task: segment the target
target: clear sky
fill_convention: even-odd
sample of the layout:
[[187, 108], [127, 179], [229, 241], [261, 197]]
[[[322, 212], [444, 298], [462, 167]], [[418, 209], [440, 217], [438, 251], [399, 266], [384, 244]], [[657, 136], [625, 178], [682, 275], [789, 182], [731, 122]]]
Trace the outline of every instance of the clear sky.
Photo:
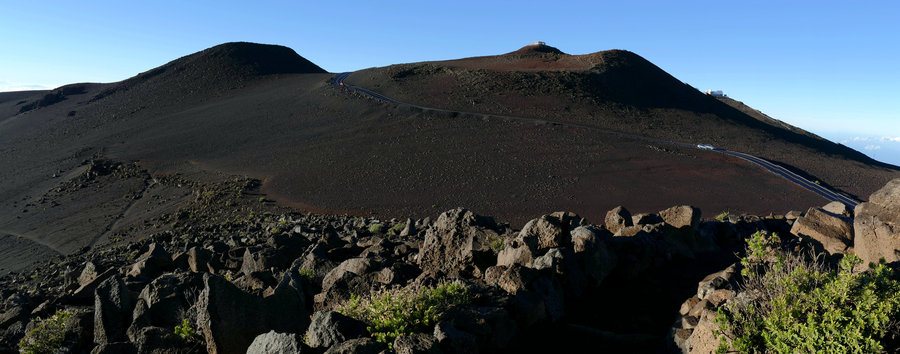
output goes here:
[[327, 70], [337, 72], [400, 63], [506, 53], [538, 39], [573, 55], [609, 49], [628, 49], [648, 59], [677, 78], [701, 90], [716, 89], [774, 117], [855, 148], [881, 160], [900, 165], [900, 1], [586, 1], [336, 1], [16, 1], [0, 0], [0, 91], [53, 88], [67, 83], [119, 81], [177, 58], [223, 42], [246, 41], [286, 45]]

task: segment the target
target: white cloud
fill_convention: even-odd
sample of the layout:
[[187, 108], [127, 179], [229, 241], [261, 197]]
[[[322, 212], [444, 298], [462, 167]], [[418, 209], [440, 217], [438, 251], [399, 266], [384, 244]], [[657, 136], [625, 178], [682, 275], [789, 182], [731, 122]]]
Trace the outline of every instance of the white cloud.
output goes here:
[[54, 88], [48, 85], [42, 84], [34, 84], [20, 83], [14, 82], [0, 81], [0, 92], [15, 91], [40, 90], [48, 90]]
[[882, 137], [880, 140], [883, 142], [896, 142], [900, 143], [900, 136], [896, 137]]
[[880, 145], [876, 145], [870, 144], [871, 145], [867, 145], [863, 148], [866, 150], [877, 150], [881, 149], [881, 147]]
[[869, 137], [860, 137], [856, 136], [858, 137], [853, 137], [852, 141], [869, 141], [872, 139]]

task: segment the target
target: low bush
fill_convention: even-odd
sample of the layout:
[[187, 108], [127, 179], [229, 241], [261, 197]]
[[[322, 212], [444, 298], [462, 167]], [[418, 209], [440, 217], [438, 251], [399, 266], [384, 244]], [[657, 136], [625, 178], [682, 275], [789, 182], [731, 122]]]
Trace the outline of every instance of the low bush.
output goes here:
[[175, 334], [184, 340], [189, 341], [193, 340], [197, 334], [195, 330], [191, 325], [190, 320], [184, 317], [182, 324], [175, 327], [174, 332]]
[[396, 288], [380, 291], [366, 297], [353, 296], [347, 304], [336, 310], [345, 315], [359, 320], [367, 324], [367, 329], [377, 341], [391, 345], [399, 335], [430, 331], [443, 314], [455, 305], [467, 303], [469, 299], [467, 288], [459, 282], [446, 282], [433, 287], [410, 287]]
[[55, 353], [62, 345], [64, 339], [66, 322], [75, 314], [73, 312], [65, 310], [58, 310], [53, 316], [42, 320], [38, 317], [39, 324], [22, 338], [19, 343], [20, 352], [29, 354], [46, 353]]
[[406, 226], [406, 222], [402, 222], [394, 225], [389, 229], [389, 233], [393, 235], [399, 235]]
[[827, 264], [822, 256], [810, 252], [798, 254], [783, 249], [777, 236], [758, 232], [747, 241], [746, 257], [741, 260], [742, 294], [720, 308], [716, 321], [719, 325], [722, 342], [718, 352], [762, 352], [878, 352], [888, 349], [883, 346], [885, 335], [898, 332], [898, 316], [900, 308], [900, 284], [890, 268], [883, 263], [870, 265], [871, 269], [862, 273], [854, 273], [854, 268], [862, 262], [856, 255], [845, 255], [838, 265]]

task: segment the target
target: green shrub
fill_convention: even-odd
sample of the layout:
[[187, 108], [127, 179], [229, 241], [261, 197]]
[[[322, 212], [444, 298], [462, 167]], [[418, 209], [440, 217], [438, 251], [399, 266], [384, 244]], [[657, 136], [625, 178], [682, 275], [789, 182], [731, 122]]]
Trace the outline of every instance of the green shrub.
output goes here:
[[196, 332], [191, 325], [189, 319], [185, 318], [181, 325], [176, 325], [175, 330], [174, 328], [174, 333], [181, 338], [187, 341], [190, 341], [194, 339], [196, 335]]
[[498, 253], [504, 249], [505, 247], [503, 238], [496, 235], [491, 234], [486, 237], [484, 242], [489, 246], [494, 253]]
[[854, 274], [853, 268], [861, 263], [859, 256], [845, 255], [837, 267], [825, 264], [820, 255], [792, 253], [779, 247], [777, 235], [770, 236], [758, 232], [748, 239], [747, 256], [741, 260], [742, 266], [743, 293], [750, 296], [743, 301], [731, 301], [728, 306], [720, 307], [716, 321], [719, 325], [722, 343], [719, 352], [734, 350], [742, 352], [883, 352], [882, 340], [889, 332], [898, 331], [897, 315], [900, 311], [900, 285], [891, 270], [882, 262], [866, 272]]
[[353, 296], [349, 302], [337, 309], [338, 312], [366, 323], [368, 330], [377, 341], [391, 345], [399, 335], [430, 331], [434, 325], [446, 311], [458, 304], [463, 304], [469, 302], [469, 295], [465, 286], [458, 282], [446, 282], [434, 287], [407, 287], [390, 289], [378, 292], [366, 297]]
[[311, 281], [315, 281], [316, 275], [314, 271], [310, 269], [306, 268], [300, 268], [298, 271], [299, 275], [304, 277]]
[[406, 222], [396, 223], [393, 227], [390, 228], [389, 232], [394, 235], [399, 235], [406, 226]]
[[375, 224], [370, 225], [368, 230], [369, 230], [370, 233], [379, 233], [382, 231], [383, 227], [383, 225], [379, 223], [375, 223]]
[[65, 310], [59, 310], [52, 316], [44, 320], [38, 319], [39, 323], [36, 328], [29, 332], [20, 340], [19, 344], [20, 352], [25, 353], [54, 353], [60, 348], [64, 339], [66, 322], [75, 314], [73, 312]]
[[721, 222], [726, 220], [730, 215], [730, 212], [726, 211], [723, 211], [723, 212], [716, 216], [715, 218], [716, 220]]

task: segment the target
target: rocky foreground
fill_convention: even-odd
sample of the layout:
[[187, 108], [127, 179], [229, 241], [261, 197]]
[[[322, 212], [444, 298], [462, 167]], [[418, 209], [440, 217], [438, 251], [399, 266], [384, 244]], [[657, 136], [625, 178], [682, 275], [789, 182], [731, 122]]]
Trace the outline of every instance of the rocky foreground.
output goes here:
[[[531, 220], [519, 231], [463, 208], [446, 211], [434, 219], [381, 221], [374, 218], [286, 213], [276, 217], [271, 215], [248, 216], [248, 220], [159, 232], [131, 244], [104, 247], [64, 257], [31, 272], [7, 275], [0, 279], [2, 300], [0, 352], [16, 352], [21, 345], [36, 345], [47, 339], [36, 335], [51, 328], [40, 320], [65, 313], [56, 329], [62, 352], [121, 353], [167, 353], [378, 352], [417, 353], [490, 352], [577, 348], [588, 345], [597, 350], [712, 352], [719, 343], [713, 320], [716, 310], [739, 295], [741, 287], [734, 275], [739, 268], [735, 254], [747, 236], [763, 229], [791, 237], [796, 244], [810, 244], [831, 254], [855, 253], [868, 262], [883, 258], [892, 263], [900, 259], [900, 179], [894, 180], [853, 211], [838, 203], [784, 215], [755, 216], [719, 214], [715, 219], [703, 219], [697, 207], [677, 206], [652, 214], [632, 214], [623, 207], [613, 209], [596, 225], [571, 212], [556, 212]], [[436, 316], [434, 323], [420, 333], [402, 333], [390, 342], [373, 339], [367, 324], [341, 313], [347, 303], [385, 289], [418, 289], [432, 287], [450, 281], [465, 285], [467, 300]]]

